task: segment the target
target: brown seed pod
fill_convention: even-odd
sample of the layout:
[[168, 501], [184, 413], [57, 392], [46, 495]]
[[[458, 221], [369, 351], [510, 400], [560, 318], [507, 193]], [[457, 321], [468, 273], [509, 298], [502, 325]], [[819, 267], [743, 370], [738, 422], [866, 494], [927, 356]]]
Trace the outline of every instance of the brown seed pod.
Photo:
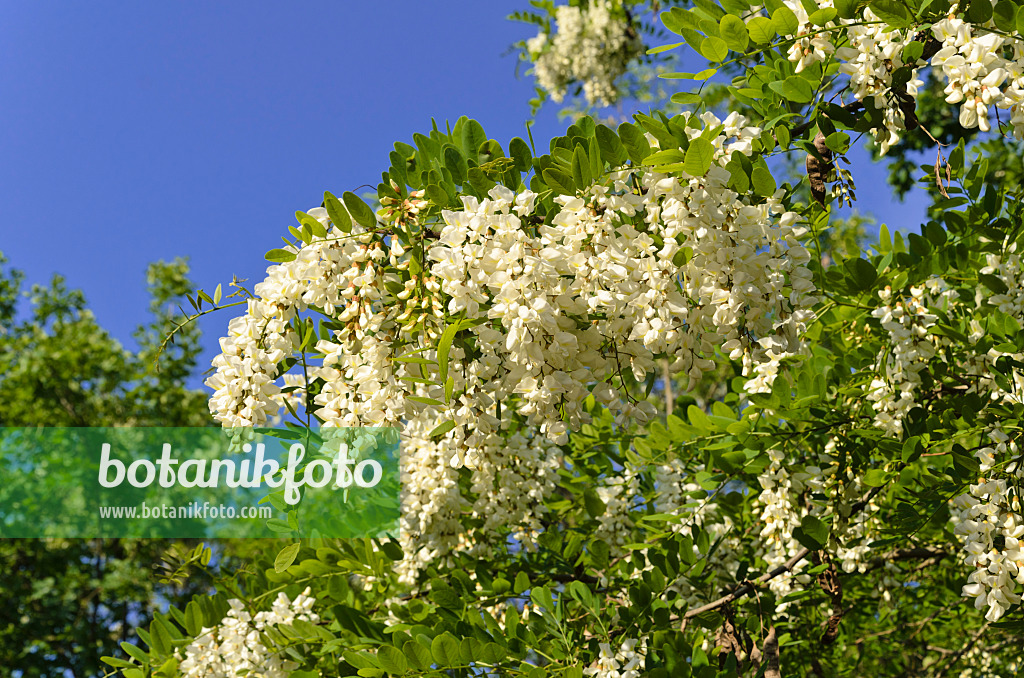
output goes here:
[[824, 134], [820, 130], [815, 137], [813, 143], [821, 158], [809, 153], [806, 158], [805, 164], [812, 197], [821, 207], [825, 208], [826, 190], [826, 183], [830, 180], [834, 167], [833, 155], [831, 150], [826, 146]]

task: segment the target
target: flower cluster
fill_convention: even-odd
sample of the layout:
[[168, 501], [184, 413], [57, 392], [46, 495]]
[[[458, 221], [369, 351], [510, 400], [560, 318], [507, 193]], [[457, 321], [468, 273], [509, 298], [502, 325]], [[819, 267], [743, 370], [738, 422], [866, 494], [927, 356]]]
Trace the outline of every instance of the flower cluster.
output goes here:
[[296, 663], [283, 657], [280, 651], [264, 644], [262, 634], [268, 629], [292, 623], [297, 620], [313, 623], [319, 622], [319, 616], [311, 610], [315, 602], [308, 589], [291, 601], [284, 592], [279, 593], [270, 610], [257, 612], [254, 616], [249, 613], [242, 602], [236, 599], [229, 600], [230, 610], [217, 627], [205, 629], [186, 647], [178, 668], [184, 678], [233, 678], [241, 674], [254, 678], [287, 678], [299, 667]]
[[[783, 454], [773, 448], [768, 451], [770, 464], [758, 478], [762, 490], [756, 502], [761, 508], [760, 518], [763, 525], [759, 536], [762, 540], [764, 552], [762, 556], [770, 570], [782, 565], [801, 549], [801, 545], [793, 536], [793, 530], [799, 526], [802, 511], [797, 501], [802, 489], [790, 473]], [[774, 578], [768, 583], [771, 590], [780, 598], [792, 591], [795, 574], [791, 571]], [[779, 611], [784, 610], [785, 604], [780, 604]]]
[[1000, 466], [1012, 478], [1024, 478], [1024, 473], [1019, 464], [1020, 451], [1016, 443], [997, 427], [988, 432], [989, 445], [974, 452], [983, 475], [976, 484], [970, 485], [970, 491], [953, 500], [955, 532], [964, 539], [967, 565], [973, 568], [963, 589], [963, 595], [973, 597], [977, 610], [986, 610], [986, 619], [993, 622], [1001, 618], [1010, 607], [1021, 601], [1016, 585], [1024, 583], [1024, 548], [1019, 540], [1024, 537], [1024, 523], [1019, 494], [1006, 477], [999, 477]]
[[625, 73], [631, 60], [643, 54], [643, 46], [636, 33], [629, 25], [621, 6], [611, 0], [594, 0], [587, 6], [560, 5], [555, 11], [555, 30], [553, 35], [543, 31], [526, 42], [526, 51], [534, 66], [533, 70], [538, 84], [555, 102], [561, 102], [570, 84], [581, 83], [588, 104], [592, 106], [606, 106], [614, 103], [618, 96], [616, 80]]
[[639, 487], [638, 479], [635, 473], [626, 467], [621, 474], [605, 478], [602, 484], [596, 488], [596, 493], [606, 508], [599, 518], [599, 525], [594, 537], [608, 543], [612, 554], [616, 556], [623, 554], [623, 547], [633, 540], [630, 538], [633, 522], [630, 516], [634, 509]]
[[[941, 68], [946, 82], [946, 102], [961, 104], [959, 119], [964, 128], [978, 127], [983, 131], [990, 130], [989, 113], [994, 108], [1009, 109], [1011, 113], [1010, 123], [1015, 137], [1024, 139], [1024, 42], [1019, 35], [1005, 36], [989, 30], [995, 26], [991, 21], [981, 26], [970, 24], [959, 18], [951, 17], [933, 24], [932, 31], [935, 39], [941, 41], [942, 47], [932, 58], [931, 65]], [[1004, 58], [1004, 48], [1012, 51], [1012, 58]]]
[[642, 667], [646, 654], [646, 638], [639, 639], [626, 639], [617, 650], [613, 650], [610, 643], [601, 643], [599, 656], [592, 666], [584, 669], [584, 675], [600, 678], [638, 678], [642, 673]]
[[902, 437], [902, 422], [917, 402], [915, 393], [921, 382], [920, 374], [936, 354], [942, 338], [928, 332], [938, 318], [929, 309], [940, 305], [956, 296], [940, 278], [932, 277], [923, 285], [910, 288], [910, 296], [906, 299], [893, 299], [892, 290], [888, 286], [878, 293], [884, 305], [872, 311], [872, 316], [878, 319], [882, 327], [888, 334], [892, 346], [883, 349], [873, 369], [880, 373], [872, 381], [867, 398], [873, 403], [876, 425], [895, 438]]
[[[793, 40], [788, 49], [788, 59], [796, 64], [797, 74], [812, 64], [834, 58], [840, 60], [840, 71], [849, 77], [849, 88], [858, 101], [871, 101], [874, 107], [882, 111], [882, 126], [871, 129], [881, 153], [885, 154], [905, 130], [923, 80], [919, 77], [926, 66], [945, 83], [946, 102], [960, 105], [959, 121], [963, 127], [990, 131], [990, 113], [997, 109], [1008, 109], [1011, 114], [1009, 121], [1015, 138], [1024, 138], [1024, 40], [1016, 33], [1009, 34], [996, 30], [995, 23], [973, 24], [952, 15], [931, 25], [931, 36], [918, 34], [908, 29], [892, 29], [867, 7], [855, 18], [812, 22], [805, 3], [788, 0], [784, 3], [798, 18], [796, 33], [784, 37]], [[930, 38], [939, 42], [938, 48], [930, 50], [930, 60], [920, 53], [905, 57], [905, 49], [913, 42], [923, 43]], [[819, 9], [833, 9], [833, 0], [818, 0]]]

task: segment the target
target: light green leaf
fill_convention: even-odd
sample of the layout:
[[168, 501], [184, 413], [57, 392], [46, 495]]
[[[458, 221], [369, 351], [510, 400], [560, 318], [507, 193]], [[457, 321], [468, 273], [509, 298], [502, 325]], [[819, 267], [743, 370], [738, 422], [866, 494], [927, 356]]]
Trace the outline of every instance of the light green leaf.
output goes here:
[[884, 485], [887, 481], [888, 477], [888, 473], [882, 469], [877, 469], [869, 469], [864, 476], [862, 481], [865, 486], [870, 487], [879, 487]]
[[763, 197], [768, 197], [774, 194], [777, 187], [776, 182], [770, 171], [763, 167], [758, 166], [753, 169], [751, 177], [753, 188], [756, 195]]
[[769, 44], [776, 37], [775, 26], [771, 19], [764, 17], [754, 17], [747, 23], [746, 27], [750, 38], [756, 43], [763, 45]]
[[431, 652], [435, 661], [439, 668], [445, 668], [458, 666], [460, 661], [459, 643], [450, 633], [446, 632], [435, 637], [431, 644]]
[[686, 152], [684, 164], [684, 170], [693, 177], [701, 177], [705, 175], [710, 168], [713, 161], [714, 151], [714, 147], [712, 143], [704, 138], [699, 137], [692, 140]]
[[808, 18], [808, 21], [812, 24], [819, 26], [824, 26], [835, 19], [837, 15], [837, 10], [830, 7], [823, 7], [811, 13]]
[[723, 39], [716, 37], [706, 37], [701, 43], [699, 52], [711, 62], [721, 62], [728, 56], [729, 48]]
[[452, 419], [447, 421], [443, 422], [430, 431], [428, 437], [432, 439], [438, 439], [456, 426], [455, 422]]
[[722, 17], [719, 27], [721, 37], [731, 50], [741, 53], [745, 51], [749, 43], [749, 37], [746, 24], [738, 17], [732, 14], [728, 14]]
[[296, 542], [287, 546], [279, 552], [275, 559], [274, 566], [275, 572], [281, 573], [288, 569], [294, 562], [300, 550], [300, 543]]
[[296, 253], [285, 249], [272, 249], [265, 254], [265, 260], [276, 263], [284, 263], [294, 261], [296, 258]]
[[408, 400], [419, 403], [433, 406], [442, 407], [446, 404], [435, 399], [431, 398], [416, 396], [406, 396], [406, 400]]
[[799, 28], [799, 21], [794, 12], [787, 7], [783, 6], [776, 9], [772, 15], [772, 21], [775, 31], [781, 36], [794, 36]]
[[382, 645], [377, 652], [377, 658], [380, 663], [381, 667], [391, 674], [404, 674], [408, 669], [408, 663], [404, 654], [392, 645]]
[[645, 53], [648, 55], [652, 55], [657, 54], [675, 49], [685, 44], [685, 42], [677, 42], [675, 43], [667, 44], [652, 48]]

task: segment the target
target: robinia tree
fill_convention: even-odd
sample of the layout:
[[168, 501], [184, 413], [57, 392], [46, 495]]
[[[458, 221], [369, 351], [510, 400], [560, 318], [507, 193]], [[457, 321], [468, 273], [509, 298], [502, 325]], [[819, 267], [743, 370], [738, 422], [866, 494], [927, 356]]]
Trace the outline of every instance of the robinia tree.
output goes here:
[[[1014, 0], [766, 0], [695, 0], [660, 13], [661, 31], [679, 40], [651, 51], [705, 63], [696, 74], [673, 74], [675, 111], [651, 110], [613, 127], [583, 115], [547, 145], [515, 137], [504, 146], [466, 117], [396, 143], [372, 207], [350, 191], [298, 214], [287, 247], [270, 251], [267, 279], [233, 294], [246, 311], [231, 321], [210, 379], [212, 415], [224, 427], [268, 427], [283, 415], [299, 427], [395, 427], [401, 433], [402, 519], [394, 539], [305, 539], [256, 557], [245, 571], [221, 574], [220, 591], [155, 619], [127, 659], [110, 660], [127, 676], [553, 675], [558, 676], [1011, 676], [1022, 670], [1024, 517], [1021, 510], [1024, 319], [1020, 173], [989, 142], [1011, 150], [1024, 134], [1024, 9]], [[595, 0], [565, 8], [536, 2], [543, 31], [525, 46], [541, 87], [609, 102], [624, 61], [638, 57], [637, 4]], [[863, 251], [836, 248], [837, 206], [850, 200], [858, 168], [837, 165], [857, 142], [883, 153], [914, 137], [937, 158], [916, 170], [919, 189], [932, 200], [927, 223], [886, 225]], [[961, 129], [958, 146], [942, 142], [947, 117]], [[794, 156], [805, 172], [795, 181], [780, 181]], [[929, 91], [929, 119], [917, 108]]]

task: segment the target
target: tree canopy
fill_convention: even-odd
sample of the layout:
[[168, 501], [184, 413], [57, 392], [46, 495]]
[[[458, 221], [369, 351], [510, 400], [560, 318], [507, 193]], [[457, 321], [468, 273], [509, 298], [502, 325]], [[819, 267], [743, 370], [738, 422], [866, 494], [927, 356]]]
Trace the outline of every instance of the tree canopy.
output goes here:
[[[396, 426], [402, 435], [403, 516], [401, 534], [356, 540], [304, 539], [253, 557], [252, 567], [219, 578], [219, 592], [157, 616], [111, 664], [127, 676], [552, 675], [576, 676], [1011, 675], [1019, 671], [1024, 567], [1020, 442], [1024, 357], [1019, 140], [1024, 134], [1024, 9], [1012, 0], [835, 0], [701, 0], [665, 7], [598, 0], [558, 6], [540, 0], [518, 17], [538, 24], [541, 33], [521, 46], [544, 98], [582, 97], [577, 106], [603, 106], [638, 90], [665, 54], [700, 68], [661, 74], [674, 92], [624, 121], [578, 114], [562, 136], [540, 144], [530, 134], [501, 143], [472, 118], [434, 124], [396, 144], [373, 200], [343, 190], [297, 215], [263, 282], [234, 293], [246, 310], [230, 322], [209, 381], [211, 415], [225, 427], [267, 427], [283, 414], [292, 428]], [[895, 158], [892, 179], [897, 191], [922, 190], [932, 205], [919, 228], [881, 226], [872, 243], [851, 238], [858, 224], [836, 217], [840, 205], [853, 202], [858, 169], [844, 163], [851, 148], [862, 143]], [[197, 314], [227, 306], [218, 293], [194, 299]], [[917, 166], [920, 151], [936, 160]]]

